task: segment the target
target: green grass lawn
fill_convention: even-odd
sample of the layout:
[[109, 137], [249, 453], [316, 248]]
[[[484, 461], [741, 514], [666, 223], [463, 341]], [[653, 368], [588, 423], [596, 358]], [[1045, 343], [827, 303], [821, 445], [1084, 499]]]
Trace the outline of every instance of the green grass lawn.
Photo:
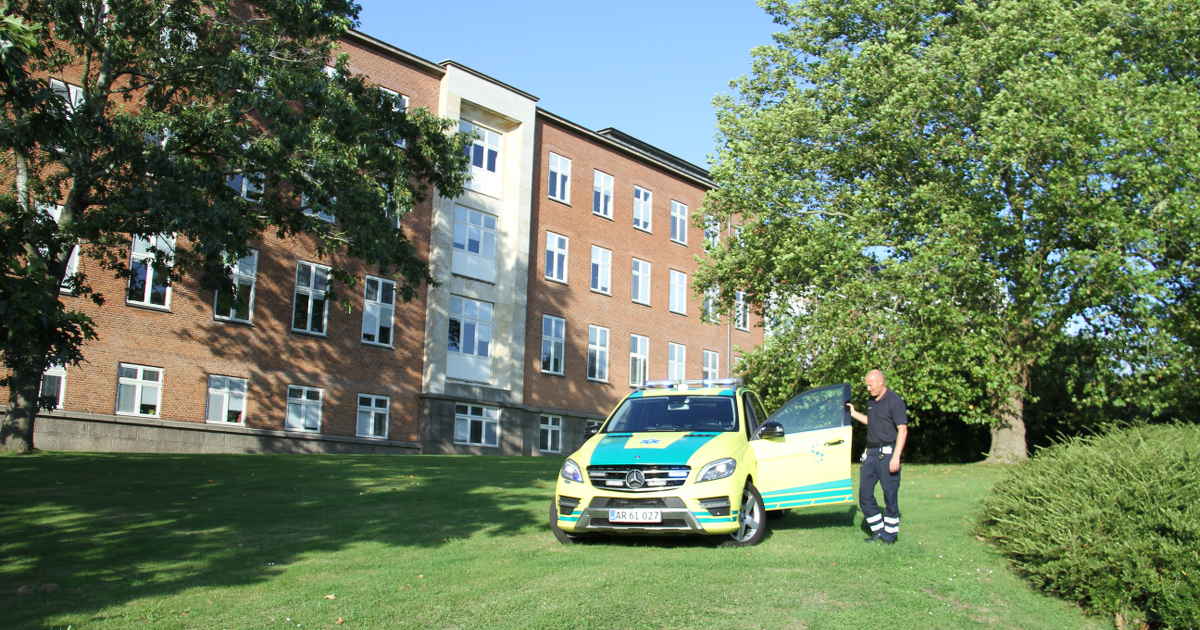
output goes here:
[[1106, 620], [1086, 617], [1073, 605], [1032, 592], [971, 530], [979, 502], [1004, 469], [981, 465], [907, 466], [901, 494], [904, 516], [900, 543], [891, 547], [863, 544], [856, 514], [846, 507], [794, 512], [774, 522], [771, 537], [754, 548], [720, 548], [705, 538], [611, 539], [568, 546], [558, 545], [546, 526], [558, 459], [436, 456], [144, 455], [52, 453], [0, 460], [0, 628], [473, 628], [477, 627], [688, 628], [1110, 628]]

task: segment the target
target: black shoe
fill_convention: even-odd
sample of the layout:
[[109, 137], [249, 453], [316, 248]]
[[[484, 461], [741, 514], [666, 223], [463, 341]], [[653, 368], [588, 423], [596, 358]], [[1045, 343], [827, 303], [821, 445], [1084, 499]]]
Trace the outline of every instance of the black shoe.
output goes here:
[[864, 538], [864, 542], [870, 543], [879, 542], [885, 542], [880, 534], [875, 534]]
[[891, 545], [896, 543], [898, 539], [896, 538], [891, 538], [891, 539], [880, 537], [878, 541], [882, 544]]

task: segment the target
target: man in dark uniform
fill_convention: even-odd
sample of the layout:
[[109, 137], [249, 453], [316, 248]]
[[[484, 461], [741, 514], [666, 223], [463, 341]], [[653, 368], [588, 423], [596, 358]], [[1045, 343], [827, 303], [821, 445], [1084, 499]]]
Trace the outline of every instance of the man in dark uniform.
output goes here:
[[[879, 369], [869, 371], [864, 380], [871, 398], [867, 415], [857, 411], [851, 403], [847, 403], [852, 418], [867, 425], [867, 447], [862, 457], [859, 493], [860, 508], [871, 533], [866, 542], [895, 543], [899, 532], [900, 516], [898, 505], [898, 492], [900, 484], [901, 457], [907, 438], [907, 420], [905, 402], [886, 386], [886, 379]], [[877, 482], [883, 487], [885, 509], [881, 515], [874, 491]]]

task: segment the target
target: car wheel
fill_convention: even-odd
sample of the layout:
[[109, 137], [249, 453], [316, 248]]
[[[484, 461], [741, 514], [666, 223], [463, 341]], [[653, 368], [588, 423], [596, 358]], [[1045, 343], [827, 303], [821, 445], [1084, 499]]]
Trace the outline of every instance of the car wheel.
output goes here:
[[741, 506], [738, 519], [739, 527], [722, 545], [727, 546], [752, 546], [761, 542], [765, 535], [767, 530], [766, 514], [760, 494], [749, 481], [748, 481], [744, 488]]
[[557, 524], [558, 514], [556, 502], [553, 498], [550, 503], [549, 520], [550, 528], [556, 539], [563, 544], [572, 544], [578, 541], [578, 537], [568, 533], [559, 528]]

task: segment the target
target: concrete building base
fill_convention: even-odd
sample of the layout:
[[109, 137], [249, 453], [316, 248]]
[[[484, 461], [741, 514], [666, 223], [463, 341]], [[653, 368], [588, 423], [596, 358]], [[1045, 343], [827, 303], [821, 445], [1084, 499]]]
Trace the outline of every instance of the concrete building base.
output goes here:
[[199, 453], [346, 453], [413, 454], [422, 452], [418, 443], [290, 432], [231, 426], [62, 411], [40, 413], [35, 425], [34, 444], [37, 449], [48, 450], [108, 452]]

